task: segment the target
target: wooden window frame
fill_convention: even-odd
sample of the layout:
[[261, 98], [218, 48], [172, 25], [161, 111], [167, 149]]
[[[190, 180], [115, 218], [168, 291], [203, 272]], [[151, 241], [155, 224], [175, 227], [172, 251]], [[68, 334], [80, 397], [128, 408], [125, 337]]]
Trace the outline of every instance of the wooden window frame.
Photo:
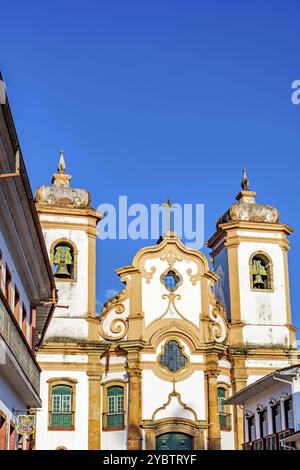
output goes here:
[[[296, 428], [295, 427], [294, 406], [293, 399], [291, 395], [281, 400], [283, 401], [284, 419], [284, 427], [282, 421], [282, 415], [281, 418], [281, 426], [285, 428], [278, 432], [283, 432], [292, 429]], [[288, 426], [286, 410], [286, 403], [287, 401], [291, 401], [292, 402], [293, 416], [293, 427], [291, 428]]]
[[[259, 409], [258, 413], [259, 423], [259, 429], [260, 439], [265, 439], [269, 434], [270, 427], [269, 422], [269, 418], [268, 411], [267, 407], [263, 407], [265, 408]], [[262, 435], [262, 424], [261, 417], [264, 412], [266, 412], [267, 422], [267, 431], [265, 436]]]
[[[48, 431], [75, 431], [76, 421], [76, 384], [79, 382], [75, 379], [67, 377], [63, 377], [59, 378], [52, 378], [47, 381], [48, 385]], [[60, 386], [67, 386], [71, 387], [71, 403], [72, 423], [71, 427], [51, 427], [52, 405], [52, 393], [53, 387]]]
[[[247, 429], [248, 433], [248, 442], [246, 443], [252, 443], [257, 440], [257, 432], [256, 423], [255, 414], [254, 412], [246, 416]], [[252, 437], [250, 433], [249, 423], [250, 419], [254, 419], [254, 431], [255, 435], [253, 440]]]
[[[282, 415], [281, 411], [280, 400], [277, 401], [271, 405], [271, 410], [272, 428], [272, 434], [277, 434], [281, 432], [282, 430]], [[280, 429], [278, 430], [276, 430], [274, 424], [275, 424], [273, 412], [274, 407], [275, 408], [278, 407], [279, 411], [279, 417]]]
[[4, 283], [2, 281], [4, 280], [2, 279], [3, 273], [3, 256], [1, 248], [0, 251], [0, 290], [2, 290], [2, 287]]
[[[106, 432], [123, 431], [127, 428], [126, 424], [127, 416], [127, 393], [128, 381], [121, 379], [113, 379], [101, 384], [102, 388], [102, 398], [103, 396], [102, 405], [102, 430]], [[108, 388], [115, 387], [123, 387], [124, 407], [123, 411], [124, 421], [124, 427], [120, 428], [111, 428], [105, 427], [105, 423], [106, 417], [108, 410]]]
[[[0, 446], [0, 451], [3, 450], [7, 450], [7, 417], [4, 412], [3, 413], [0, 409], [0, 424], [3, 420], [3, 422], [0, 427], [0, 438], [1, 436], [0, 444], [1, 446], [3, 442], [4, 444], [4, 448], [1, 448]], [[2, 429], [3, 426], [3, 431]]]
[[27, 309], [24, 303], [22, 303], [22, 308], [21, 325], [21, 329], [24, 336], [27, 342], [27, 316], [28, 314]]
[[[220, 427], [220, 431], [225, 432], [230, 432], [232, 429], [232, 416], [230, 412], [230, 405], [226, 404], [225, 406], [226, 426], [224, 429], [221, 429], [221, 424]], [[218, 382], [217, 385], [217, 392], [218, 394], [218, 389], [224, 389], [225, 391], [225, 400], [229, 399], [230, 393], [230, 385], [225, 382]], [[219, 401], [218, 403], [218, 412], [220, 418], [219, 407]]]
[[[14, 310], [13, 312], [16, 320], [19, 325], [20, 320], [21, 302], [20, 294], [15, 284], [14, 291]], [[16, 304], [16, 300], [18, 299], [18, 301]]]
[[15, 424], [11, 421], [10, 420], [9, 437], [9, 450], [16, 450], [16, 429]]
[[30, 307], [30, 314], [29, 312], [30, 317], [29, 326], [30, 334], [29, 343], [30, 341], [30, 346], [33, 352], [35, 351], [36, 330], [36, 307], [32, 305]]
[[6, 263], [5, 274], [5, 295], [8, 305], [9, 303], [10, 309], [12, 306], [12, 275], [10, 270], [7, 264]]

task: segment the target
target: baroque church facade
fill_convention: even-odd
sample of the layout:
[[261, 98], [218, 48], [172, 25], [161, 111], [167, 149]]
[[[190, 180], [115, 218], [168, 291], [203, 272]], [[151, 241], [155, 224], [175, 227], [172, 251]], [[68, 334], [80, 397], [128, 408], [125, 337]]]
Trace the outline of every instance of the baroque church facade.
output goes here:
[[90, 194], [84, 189], [72, 189], [62, 153], [57, 171], [50, 186], [41, 186], [36, 193], [36, 204], [58, 291], [58, 304], [37, 357], [42, 372], [41, 383], [42, 409], [37, 412], [36, 448], [41, 449], [164, 450], [241, 449], [243, 441], [243, 409], [226, 405], [226, 399], [249, 384], [275, 370], [298, 362], [294, 327], [291, 318], [288, 263], [289, 236], [293, 230], [287, 225], [279, 222], [279, 212], [271, 206], [257, 204], [254, 191], [250, 191], [245, 173], [237, 202], [218, 220], [216, 231], [206, 244], [211, 250], [213, 269], [203, 252], [188, 248], [172, 231], [167, 231], [155, 245], [142, 248], [127, 265], [115, 270], [125, 288], [105, 304], [100, 315], [96, 315], [95, 289], [97, 224], [103, 216], [91, 207]]

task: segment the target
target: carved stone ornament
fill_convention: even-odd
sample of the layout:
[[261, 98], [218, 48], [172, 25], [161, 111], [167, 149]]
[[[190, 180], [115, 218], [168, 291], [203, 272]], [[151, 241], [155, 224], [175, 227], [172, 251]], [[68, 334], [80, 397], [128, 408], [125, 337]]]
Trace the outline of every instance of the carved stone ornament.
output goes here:
[[277, 223], [279, 219], [279, 213], [277, 209], [272, 206], [268, 205], [257, 204], [255, 198], [257, 192], [249, 190], [249, 183], [245, 169], [244, 171], [242, 185], [242, 190], [236, 197], [238, 202], [234, 204], [221, 216], [217, 222], [217, 227], [221, 224], [233, 221], [239, 221], [261, 223]]
[[91, 198], [88, 190], [72, 188], [70, 186], [71, 175], [66, 173], [66, 166], [64, 156], [64, 152], [60, 150], [60, 157], [58, 165], [58, 172], [53, 174], [52, 182], [52, 186], [46, 186], [44, 185], [39, 187], [36, 192], [36, 200], [37, 204], [64, 206], [69, 206], [77, 208], [86, 208], [90, 207]]
[[103, 305], [102, 313], [100, 319], [100, 323], [99, 330], [100, 336], [107, 340], [111, 340], [113, 341], [123, 339], [126, 335], [128, 331], [128, 311], [124, 304], [128, 298], [128, 294], [126, 288], [122, 292], [113, 297], [107, 302]]
[[226, 312], [224, 307], [214, 296], [210, 305], [210, 321], [211, 319], [210, 327], [211, 339], [217, 343], [224, 343], [228, 336], [228, 324], [226, 316]]
[[42, 186], [37, 189], [36, 194], [36, 202], [40, 204], [50, 205], [67, 206], [72, 206], [76, 208], [86, 208], [90, 207], [90, 200], [91, 200], [89, 192], [83, 189], [78, 189], [68, 188], [61, 186], [56, 186]]

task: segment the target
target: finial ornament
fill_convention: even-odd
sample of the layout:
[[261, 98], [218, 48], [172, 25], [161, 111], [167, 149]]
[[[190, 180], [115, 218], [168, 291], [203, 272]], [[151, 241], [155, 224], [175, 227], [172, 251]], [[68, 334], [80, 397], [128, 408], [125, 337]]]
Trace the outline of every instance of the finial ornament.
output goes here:
[[169, 236], [174, 235], [171, 231], [171, 210], [172, 208], [176, 208], [178, 206], [171, 204], [171, 202], [169, 195], [166, 203], [161, 203], [160, 206], [167, 207], [167, 220], [168, 228], [167, 235]]
[[249, 191], [249, 181], [247, 175], [246, 169], [243, 169], [243, 177], [242, 181], [241, 186], [244, 191]]
[[58, 165], [58, 172], [61, 173], [65, 173], [66, 167], [65, 161], [64, 158], [64, 152], [62, 149], [60, 152], [60, 157]]

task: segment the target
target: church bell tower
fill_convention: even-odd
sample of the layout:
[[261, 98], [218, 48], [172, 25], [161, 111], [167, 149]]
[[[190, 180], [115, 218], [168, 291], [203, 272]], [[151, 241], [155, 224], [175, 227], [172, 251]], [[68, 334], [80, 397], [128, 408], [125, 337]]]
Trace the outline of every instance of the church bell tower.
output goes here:
[[220, 277], [216, 287], [216, 294], [219, 300], [225, 305], [230, 326], [230, 346], [245, 348], [263, 348], [285, 350], [295, 347], [295, 329], [291, 323], [291, 314], [288, 263], [288, 253], [289, 247], [288, 236], [292, 233], [292, 229], [286, 224], [279, 222], [279, 214], [277, 209], [269, 205], [258, 204], [255, 199], [256, 193], [250, 190], [246, 170], [243, 171], [242, 190], [236, 197], [237, 201], [217, 222], [217, 230], [206, 244], [211, 248], [215, 272]]
[[45, 341], [60, 342], [85, 341], [93, 338], [93, 331], [92, 324], [95, 320], [95, 301], [96, 247], [97, 225], [102, 216], [90, 206], [91, 199], [89, 192], [83, 189], [72, 188], [70, 184], [71, 176], [66, 173], [66, 166], [63, 152], [61, 150], [57, 173], [53, 175], [51, 186], [40, 186], [36, 193], [36, 205], [55, 278], [58, 291], [58, 306], [47, 331]]

